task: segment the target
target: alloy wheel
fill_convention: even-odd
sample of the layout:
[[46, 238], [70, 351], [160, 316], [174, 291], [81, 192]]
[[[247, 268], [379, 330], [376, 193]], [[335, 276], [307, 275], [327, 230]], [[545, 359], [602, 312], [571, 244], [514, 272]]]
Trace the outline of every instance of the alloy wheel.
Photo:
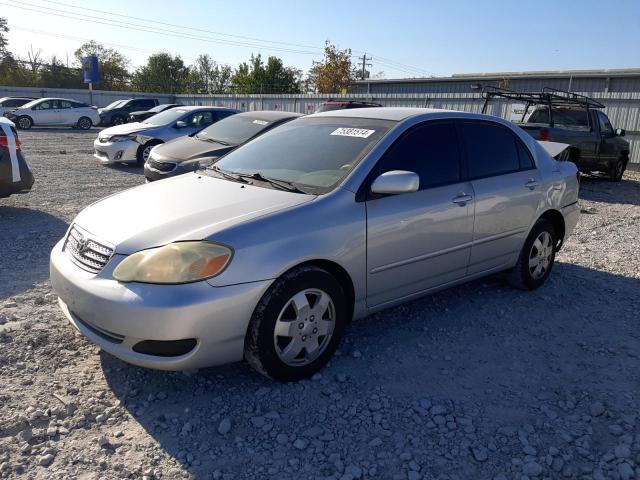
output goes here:
[[280, 313], [276, 322], [273, 337], [276, 352], [280, 360], [289, 366], [306, 366], [318, 358], [330, 343], [335, 326], [336, 318], [336, 311], [333, 301], [329, 295], [322, 290], [314, 289], [307, 289], [299, 292], [287, 301]]
[[533, 243], [529, 256], [528, 268], [533, 279], [537, 280], [543, 277], [549, 268], [553, 254], [553, 248], [552, 239], [550, 233], [546, 231], [541, 232]]

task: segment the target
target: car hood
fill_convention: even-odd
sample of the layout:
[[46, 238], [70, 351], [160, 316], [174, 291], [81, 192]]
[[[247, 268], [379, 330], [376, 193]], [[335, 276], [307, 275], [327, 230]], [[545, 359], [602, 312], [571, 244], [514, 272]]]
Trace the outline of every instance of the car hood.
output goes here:
[[140, 250], [163, 245], [176, 241], [205, 239], [225, 229], [261, 216], [311, 201], [317, 197], [311, 195], [299, 194], [244, 184], [194, 173], [190, 173], [161, 181], [139, 186], [113, 195], [90, 205], [78, 215], [74, 222], [97, 239], [115, 246], [116, 253], [131, 254]]
[[163, 160], [170, 160], [178, 163], [181, 161], [210, 156], [221, 156], [235, 147], [201, 140], [194, 137], [184, 136], [155, 147], [153, 154], [154, 159]]
[[138, 132], [152, 129], [157, 127], [156, 125], [146, 124], [139, 122], [133, 122], [114, 126], [105, 129], [100, 132], [99, 137], [106, 137], [114, 135], [125, 135]]

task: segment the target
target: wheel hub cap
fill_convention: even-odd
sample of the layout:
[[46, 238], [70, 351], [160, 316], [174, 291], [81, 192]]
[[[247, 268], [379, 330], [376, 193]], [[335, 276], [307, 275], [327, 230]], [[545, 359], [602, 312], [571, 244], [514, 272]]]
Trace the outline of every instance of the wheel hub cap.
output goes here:
[[335, 308], [331, 297], [322, 290], [314, 289], [306, 289], [293, 296], [285, 305], [278, 317], [274, 331], [274, 345], [278, 356], [285, 364], [293, 366], [303, 366], [312, 362], [320, 356], [330, 342], [335, 324]]
[[553, 247], [550, 233], [544, 231], [538, 236], [532, 245], [529, 257], [529, 271], [532, 277], [537, 280], [544, 276], [548, 270], [553, 256]]

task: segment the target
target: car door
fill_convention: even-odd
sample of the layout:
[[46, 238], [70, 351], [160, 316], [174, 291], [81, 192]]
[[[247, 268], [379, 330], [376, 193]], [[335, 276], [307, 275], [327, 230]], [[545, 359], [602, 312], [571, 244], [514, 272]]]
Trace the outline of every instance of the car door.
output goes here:
[[72, 103], [68, 101], [62, 100], [58, 100], [58, 120], [57, 122], [61, 125], [75, 125], [79, 118], [78, 109], [73, 107]]
[[531, 154], [525, 144], [507, 126], [487, 121], [460, 121], [459, 126], [468, 173], [475, 195], [475, 208], [473, 242], [468, 270], [468, 275], [472, 275], [508, 267], [515, 261], [537, 212], [542, 193], [542, 179]]
[[58, 123], [59, 114], [58, 107], [58, 100], [45, 100], [33, 107], [33, 119], [35, 125], [54, 125]]
[[617, 153], [616, 136], [613, 128], [607, 116], [601, 111], [597, 110], [595, 112], [598, 122], [600, 134], [598, 149], [599, 164], [609, 163], [610, 164], [617, 159]]
[[473, 193], [471, 183], [463, 180], [458, 139], [453, 122], [432, 121], [414, 127], [397, 140], [386, 152], [370, 176], [371, 181], [384, 172], [395, 170], [412, 171], [420, 176], [420, 186], [417, 192], [374, 197], [370, 192], [366, 201], [367, 222], [367, 302], [370, 308], [403, 298], [464, 277], [467, 268], [473, 231]]

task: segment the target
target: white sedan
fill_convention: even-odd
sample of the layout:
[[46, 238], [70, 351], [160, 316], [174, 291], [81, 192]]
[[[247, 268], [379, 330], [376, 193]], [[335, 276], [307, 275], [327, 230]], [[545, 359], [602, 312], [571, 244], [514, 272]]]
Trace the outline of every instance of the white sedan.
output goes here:
[[33, 126], [70, 126], [79, 128], [85, 130], [89, 129], [94, 125], [98, 125], [100, 121], [100, 117], [96, 108], [75, 100], [59, 98], [41, 98], [30, 102], [5, 114], [5, 116], [11, 120], [21, 129], [29, 129]]

